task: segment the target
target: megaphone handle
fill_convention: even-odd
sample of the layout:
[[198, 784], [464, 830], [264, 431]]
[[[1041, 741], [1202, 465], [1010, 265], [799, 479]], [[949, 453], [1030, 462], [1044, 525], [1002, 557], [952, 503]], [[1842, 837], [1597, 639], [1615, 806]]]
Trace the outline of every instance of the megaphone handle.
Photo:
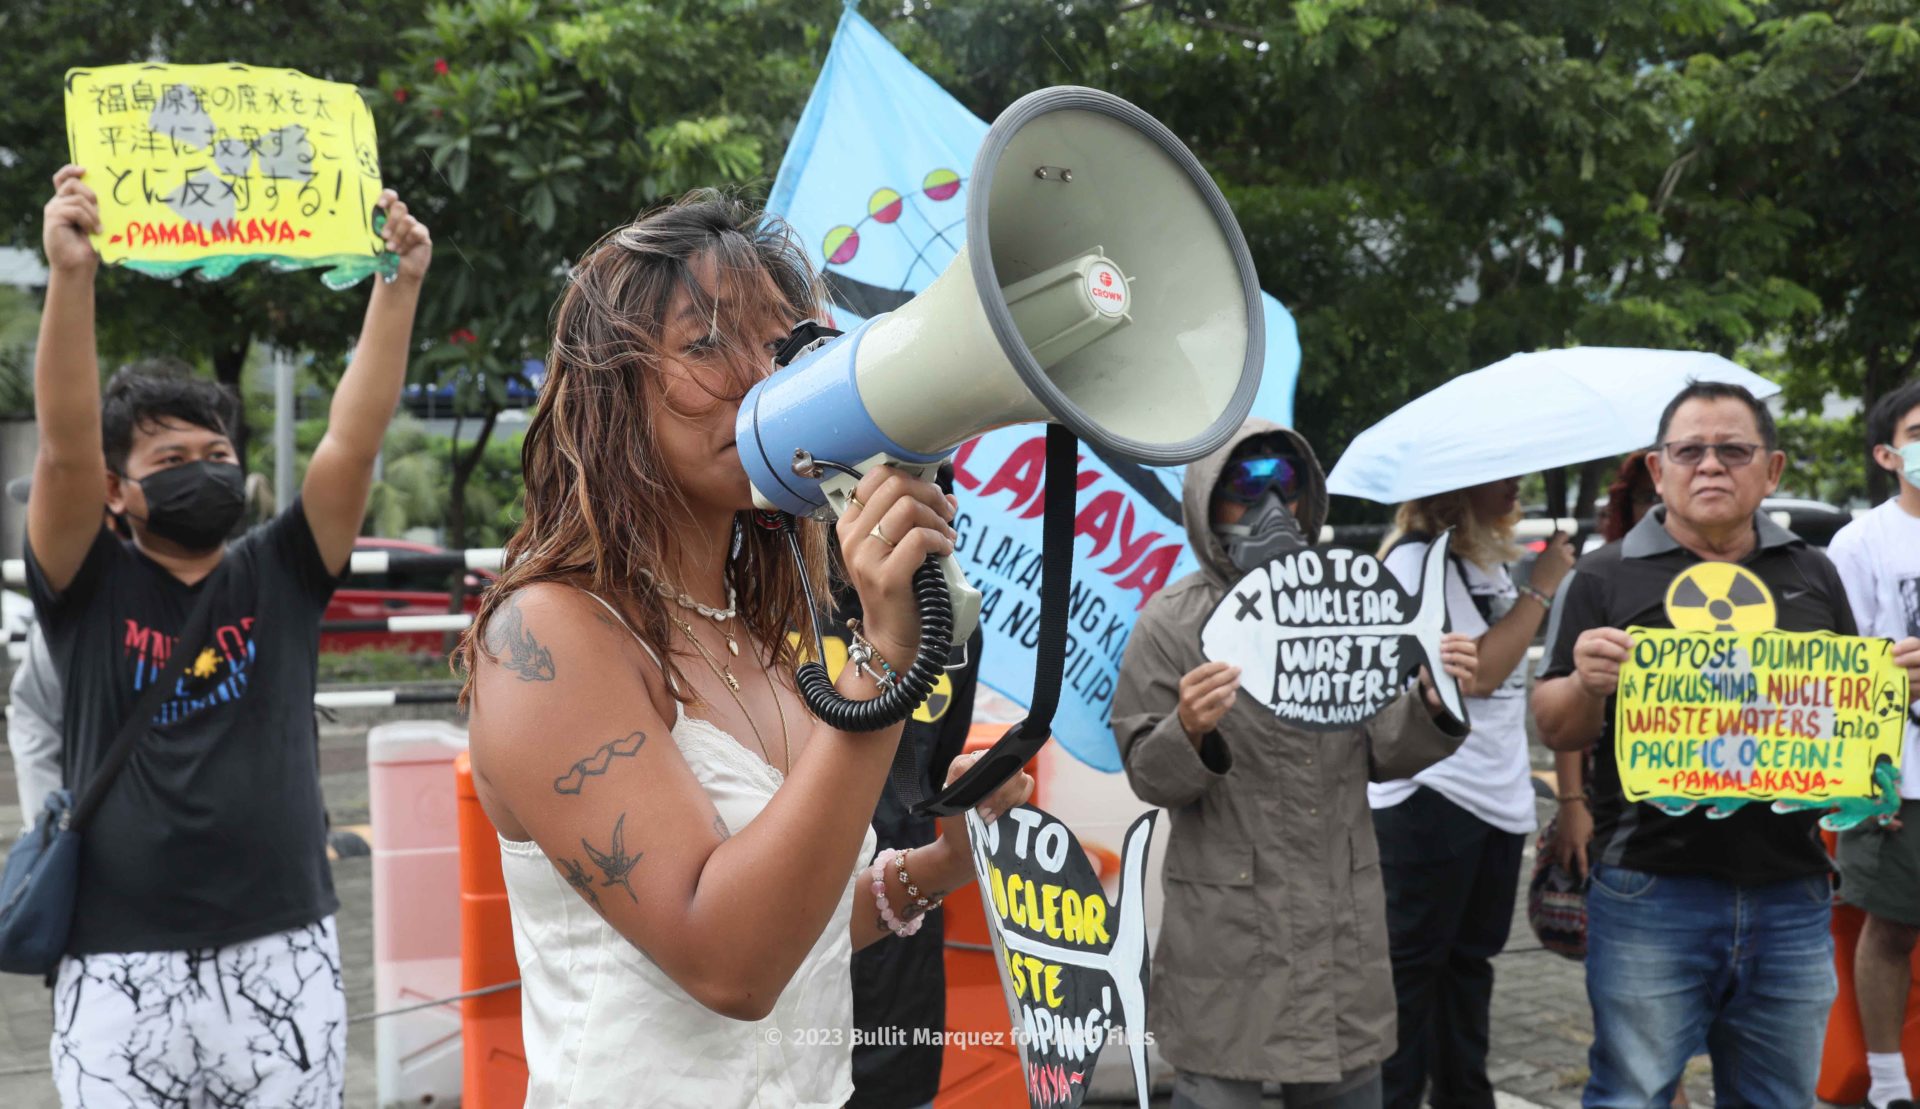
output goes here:
[[[922, 463], [906, 461], [883, 454], [867, 459], [857, 467], [839, 469], [820, 480], [820, 486], [829, 508], [836, 515], [844, 515], [861, 475], [883, 463], [927, 481], [933, 480], [944, 460]], [[939, 568], [949, 593], [952, 621], [952, 643], [966, 644], [976, 627], [983, 600], [981, 592], [970, 585], [956, 560], [951, 555], [939, 558]]]
[[914, 807], [917, 813], [954, 816], [980, 803], [1021, 768], [1050, 738], [1052, 721], [1058, 705], [1063, 678], [1071, 589], [1079, 439], [1069, 428], [1051, 423], [1047, 430], [1040, 623], [1032, 694], [1028, 703], [1028, 716], [1011, 728], [978, 762], [937, 796]]
[[934, 559], [929, 559], [915, 571], [913, 582], [919, 605], [921, 628], [920, 646], [914, 660], [878, 698], [854, 701], [839, 693], [821, 657], [811, 659], [799, 667], [795, 678], [802, 698], [814, 715], [832, 727], [845, 732], [871, 732], [888, 728], [908, 718], [931, 694], [950, 654], [951, 621], [947, 587]]

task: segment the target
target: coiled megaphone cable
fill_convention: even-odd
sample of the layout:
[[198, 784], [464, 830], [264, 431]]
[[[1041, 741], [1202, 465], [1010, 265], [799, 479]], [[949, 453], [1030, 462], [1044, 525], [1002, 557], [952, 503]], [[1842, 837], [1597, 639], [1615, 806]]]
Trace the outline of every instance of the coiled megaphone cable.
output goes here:
[[805, 558], [800, 548], [795, 517], [784, 513], [759, 513], [762, 525], [778, 527], [785, 537], [802, 584], [813, 629], [814, 658], [798, 667], [796, 678], [799, 691], [810, 712], [830, 726], [845, 732], [875, 732], [905, 721], [931, 695], [949, 657], [953, 629], [951, 601], [937, 558], [929, 557], [914, 573], [913, 584], [919, 607], [920, 643], [914, 661], [883, 694], [871, 700], [851, 700], [838, 692], [824, 662], [826, 656], [817, 623], [812, 617], [818, 610], [806, 572]]

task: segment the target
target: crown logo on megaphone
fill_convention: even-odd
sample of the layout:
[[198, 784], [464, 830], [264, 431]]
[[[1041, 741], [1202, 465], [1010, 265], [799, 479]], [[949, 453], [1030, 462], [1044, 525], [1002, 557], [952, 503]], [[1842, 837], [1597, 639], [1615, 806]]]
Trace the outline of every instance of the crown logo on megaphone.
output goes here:
[[[992, 125], [972, 166], [964, 246], [944, 273], [910, 302], [808, 352], [752, 389], [740, 407], [736, 439], [759, 506], [799, 515], [841, 511], [857, 480], [817, 458], [860, 472], [884, 461], [928, 476], [955, 448], [983, 432], [1021, 422], [1058, 421], [1106, 456], [1157, 465], [1184, 464], [1216, 450], [1245, 419], [1257, 391], [1264, 354], [1263, 312], [1250, 252], [1224, 198], [1198, 161], [1165, 127], [1129, 102], [1096, 90], [1063, 85], [1029, 94], [1010, 106]], [[948, 559], [956, 642], [963, 642], [977, 620], [978, 600]]]

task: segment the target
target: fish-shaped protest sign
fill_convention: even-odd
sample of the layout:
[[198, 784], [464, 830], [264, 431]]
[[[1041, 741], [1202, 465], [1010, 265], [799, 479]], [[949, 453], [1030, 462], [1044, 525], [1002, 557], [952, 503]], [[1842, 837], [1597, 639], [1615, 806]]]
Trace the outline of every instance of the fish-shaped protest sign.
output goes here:
[[1138, 1106], [1147, 1109], [1151, 1090], [1147, 1070], [1146, 994], [1151, 965], [1145, 911], [1146, 856], [1157, 811], [1149, 811], [1134, 821], [1124, 837], [1117, 899], [1109, 899], [1085, 850], [1062, 821], [1032, 806], [1022, 804], [988, 825], [971, 809], [966, 815], [975, 873], [1022, 1062], [1031, 1109], [1076, 1109], [1087, 1095], [1089, 1078], [1103, 1046], [1117, 1041], [1128, 1052]]
[[1423, 563], [1418, 594], [1409, 594], [1372, 554], [1341, 547], [1304, 547], [1291, 550], [1252, 570], [1232, 586], [1201, 629], [1201, 646], [1207, 659], [1239, 667], [1241, 687], [1286, 722], [1310, 730], [1350, 728], [1374, 716], [1403, 693], [1407, 676], [1426, 664], [1443, 706], [1458, 721], [1468, 720], [1460, 685], [1440, 664], [1440, 640], [1448, 629], [1444, 587], [1451, 532], [1431, 544]]

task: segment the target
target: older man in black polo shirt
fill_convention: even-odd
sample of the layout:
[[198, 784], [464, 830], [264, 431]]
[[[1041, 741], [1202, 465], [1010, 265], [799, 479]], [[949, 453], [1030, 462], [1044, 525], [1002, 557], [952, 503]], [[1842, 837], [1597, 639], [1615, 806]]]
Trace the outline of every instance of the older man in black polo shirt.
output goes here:
[[[1779, 630], [1856, 633], [1845, 589], [1827, 557], [1757, 511], [1785, 468], [1770, 413], [1749, 392], [1736, 386], [1698, 382], [1679, 393], [1665, 410], [1648, 464], [1666, 509], [1650, 512], [1624, 539], [1584, 558], [1570, 582], [1547, 669], [1533, 696], [1543, 741], [1556, 750], [1578, 750], [1597, 743], [1587, 969], [1596, 1033], [1584, 1106], [1645, 1108], [1668, 1105], [1688, 1058], [1704, 1047], [1711, 1053], [1720, 1105], [1805, 1106], [1813, 1103], [1826, 1019], [1836, 988], [1829, 928], [1830, 868], [1811, 813], [1777, 814], [1758, 804], [1716, 820], [1700, 809], [1673, 816], [1650, 804], [1625, 802], [1612, 747], [1613, 704], [1621, 666], [1632, 649], [1627, 626], [1672, 627], [1664, 605], [1669, 586], [1680, 572], [1701, 561], [1738, 563], [1771, 592]], [[1899, 664], [1920, 671], [1920, 639], [1896, 646]]]

